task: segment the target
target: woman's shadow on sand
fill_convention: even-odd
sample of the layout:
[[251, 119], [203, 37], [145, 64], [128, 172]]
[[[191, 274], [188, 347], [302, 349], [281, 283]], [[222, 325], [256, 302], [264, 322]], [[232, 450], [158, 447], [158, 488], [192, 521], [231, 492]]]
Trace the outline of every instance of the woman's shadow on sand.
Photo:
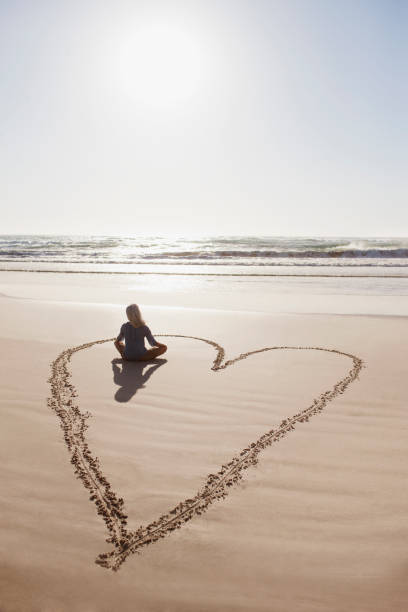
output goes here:
[[[120, 387], [116, 392], [114, 397], [116, 401], [122, 403], [127, 402], [136, 394], [139, 389], [143, 388], [151, 376], [158, 368], [167, 363], [167, 359], [157, 359], [153, 362], [139, 361], [128, 361], [120, 358], [112, 359], [113, 379], [114, 383]], [[145, 372], [142, 371], [149, 366], [149, 369]], [[122, 368], [118, 367], [121, 363]]]

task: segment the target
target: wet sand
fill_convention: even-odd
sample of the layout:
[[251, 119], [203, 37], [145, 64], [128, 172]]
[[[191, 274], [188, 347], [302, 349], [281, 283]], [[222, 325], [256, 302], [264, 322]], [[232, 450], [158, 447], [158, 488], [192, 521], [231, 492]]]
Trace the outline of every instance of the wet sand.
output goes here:
[[[406, 510], [408, 505], [406, 447], [407, 418], [405, 386], [407, 325], [405, 317], [295, 314], [173, 307], [145, 305], [144, 312], [154, 333], [199, 337], [215, 342], [215, 346], [194, 338], [167, 337], [168, 353], [154, 364], [123, 364], [111, 343], [91, 343], [114, 336], [124, 316], [101, 278], [96, 289], [107, 296], [96, 306], [76, 292], [77, 301], [2, 297], [0, 301], [1, 327], [1, 446], [3, 473], [0, 550], [2, 559], [0, 609], [6, 611], [204, 610], [345, 611], [403, 611], [407, 600]], [[64, 351], [89, 343], [93, 345], [71, 354], [66, 379], [61, 358], [53, 394], [49, 381], [53, 363]], [[89, 445], [88, 469], [99, 458], [95, 473], [71, 462], [77, 441]], [[100, 473], [100, 498], [94, 499], [95, 485], [85, 486], [83, 481]], [[340, 353], [312, 350], [258, 350], [289, 346], [326, 348]], [[116, 561], [107, 568], [94, 562], [115, 549]], [[161, 537], [145, 546], [153, 528]], [[119, 548], [105, 539], [119, 534]], [[85, 418], [75, 419], [75, 405]], [[63, 385], [67, 393], [58, 395], [58, 385]], [[121, 525], [127, 534], [121, 545]]]

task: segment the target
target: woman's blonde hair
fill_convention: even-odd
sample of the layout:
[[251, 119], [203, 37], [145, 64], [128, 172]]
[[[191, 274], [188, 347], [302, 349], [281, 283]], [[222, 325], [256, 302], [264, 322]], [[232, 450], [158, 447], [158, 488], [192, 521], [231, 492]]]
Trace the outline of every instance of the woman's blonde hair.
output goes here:
[[135, 327], [139, 327], [145, 325], [145, 323], [143, 319], [142, 318], [140, 310], [137, 304], [132, 304], [128, 306], [127, 305], [126, 311], [127, 317], [131, 324]]

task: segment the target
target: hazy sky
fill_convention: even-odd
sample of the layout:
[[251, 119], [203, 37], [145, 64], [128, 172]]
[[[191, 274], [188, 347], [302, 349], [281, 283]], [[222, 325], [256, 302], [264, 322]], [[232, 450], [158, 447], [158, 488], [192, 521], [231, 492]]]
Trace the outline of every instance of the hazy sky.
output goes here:
[[94, 0], [0, 0], [1, 233], [32, 233], [157, 234], [170, 231], [189, 233], [299, 235], [408, 235], [407, 177], [408, 155], [407, 116], [408, 0], [188, 0], [182, 1]]

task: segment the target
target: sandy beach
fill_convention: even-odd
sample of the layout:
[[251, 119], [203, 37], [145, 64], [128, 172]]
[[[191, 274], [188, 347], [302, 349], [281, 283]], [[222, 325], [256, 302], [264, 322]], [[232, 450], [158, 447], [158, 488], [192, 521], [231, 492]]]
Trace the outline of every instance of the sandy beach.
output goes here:
[[13, 2], [0, 2], [1, 231], [0, 236], [0, 612], [408, 612], [408, 464], [407, 361], [408, 325], [407, 87], [406, 83], [408, 2], [197, 0]]
[[[122, 278], [113, 285], [108, 276], [2, 273], [0, 278], [1, 340], [1, 447], [3, 474], [1, 525], [1, 612], [34, 611], [228, 611], [233, 610], [394, 612], [405, 610], [408, 596], [406, 581], [406, 440], [407, 422], [405, 397], [407, 320], [402, 314], [404, 298], [366, 299], [367, 312], [350, 313], [350, 296], [335, 296], [336, 311], [330, 289], [293, 302], [293, 287], [287, 290], [287, 313], [282, 296], [277, 307], [273, 299], [274, 287], [251, 283], [251, 306], [240, 283], [231, 284], [226, 292], [222, 279], [213, 281], [210, 291], [193, 283], [186, 301], [187, 287], [169, 283], [154, 294], [141, 284], [137, 299], [154, 334], [167, 334], [168, 353], [151, 364], [122, 363], [111, 342], [93, 345], [68, 355], [65, 379], [60, 359], [53, 394], [50, 385], [51, 365], [65, 350], [116, 336], [135, 287]], [[85, 442], [92, 461], [98, 456], [99, 485], [74, 472], [73, 452]], [[119, 549], [105, 540], [121, 530], [126, 540]], [[76, 405], [81, 416], [77, 422], [69, 412]], [[70, 385], [59, 397], [55, 389], [66, 383]], [[94, 500], [95, 486], [103, 497]], [[89, 425], [81, 434], [79, 421]], [[273, 347], [309, 347], [297, 350]]]

